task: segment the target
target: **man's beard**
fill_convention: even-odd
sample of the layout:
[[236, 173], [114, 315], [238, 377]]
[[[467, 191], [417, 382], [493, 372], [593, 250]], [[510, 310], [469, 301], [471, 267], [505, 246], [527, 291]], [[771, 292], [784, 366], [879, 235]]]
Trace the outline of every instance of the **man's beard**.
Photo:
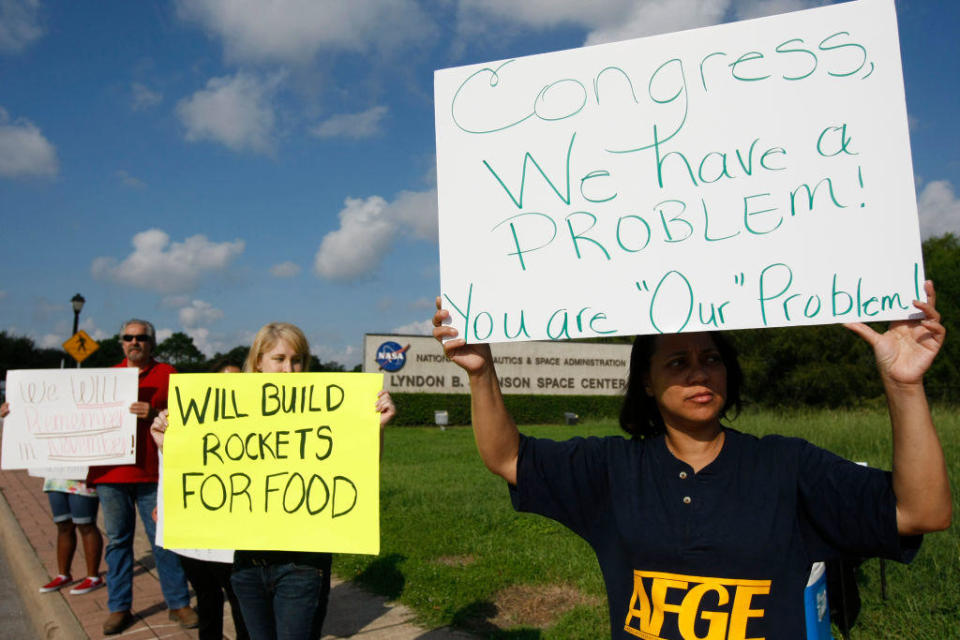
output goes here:
[[140, 364], [148, 360], [148, 354], [142, 349], [131, 349], [127, 355], [127, 360], [134, 364]]

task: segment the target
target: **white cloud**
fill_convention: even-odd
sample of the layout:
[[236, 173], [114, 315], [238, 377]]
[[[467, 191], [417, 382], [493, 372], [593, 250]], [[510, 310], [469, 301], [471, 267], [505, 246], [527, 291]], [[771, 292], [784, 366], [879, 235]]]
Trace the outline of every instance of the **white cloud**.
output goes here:
[[170, 242], [170, 235], [159, 229], [152, 229], [136, 234], [132, 240], [134, 251], [121, 261], [111, 257], [97, 257], [90, 266], [94, 278], [110, 280], [139, 288], [165, 293], [176, 293], [189, 291], [196, 287], [201, 277], [207, 274], [224, 272], [232, 261], [244, 251], [245, 243], [241, 240], [217, 243], [209, 241], [204, 235], [195, 235], [187, 238], [182, 242]]
[[146, 183], [125, 171], [126, 170], [116, 170], [115, 175], [120, 182], [125, 186], [136, 189], [141, 189], [146, 187]]
[[166, 340], [167, 338], [171, 337], [174, 332], [171, 328], [162, 328], [160, 329], [156, 329], [155, 335], [157, 344], [159, 344]]
[[171, 309], [184, 307], [189, 305], [191, 298], [187, 295], [172, 295], [163, 297], [160, 304], [162, 308]]
[[390, 205], [390, 213], [404, 230], [419, 239], [436, 240], [438, 236], [438, 223], [437, 193], [435, 188], [430, 190], [414, 192], [410, 191], [402, 191]]
[[263, 78], [239, 71], [236, 75], [209, 79], [205, 88], [178, 102], [176, 112], [186, 129], [185, 138], [192, 142], [207, 140], [220, 143], [235, 151], [251, 151], [270, 154], [275, 147], [274, 132], [276, 119], [272, 99], [283, 78], [282, 73]]
[[310, 341], [312, 354], [323, 362], [328, 362], [332, 361], [344, 365], [348, 371], [361, 361], [362, 355], [359, 349], [352, 345], [333, 347], [320, 340], [313, 339]]
[[565, 25], [572, 25], [592, 27], [602, 23], [616, 23], [627, 15], [634, 4], [644, 4], [629, 0], [595, 0], [591, 2], [583, 2], [579, 0], [529, 0], [522, 2], [511, 0], [462, 0], [460, 4], [460, 23], [479, 20], [484, 17], [500, 19], [535, 29], [545, 29]]
[[96, 341], [100, 341], [110, 337], [114, 334], [113, 333], [109, 333], [97, 327], [94, 318], [90, 316], [88, 316], [79, 323], [79, 328], [83, 330]]
[[0, 107], [0, 176], [11, 178], [39, 176], [55, 176], [58, 172], [58, 160], [55, 147], [45, 138], [39, 128], [24, 118], [11, 122], [8, 113]]
[[419, 311], [428, 310], [435, 310], [435, 300], [430, 298], [422, 297], [408, 303], [408, 309]]
[[48, 349], [49, 348], [62, 348], [65, 337], [54, 334], [46, 334], [41, 337], [37, 343], [40, 348]]
[[191, 337], [195, 346], [207, 357], [211, 357], [214, 353], [225, 350], [220, 341], [212, 339], [210, 330], [206, 328], [197, 327], [195, 328], [189, 328], [184, 332]]
[[41, 326], [45, 325], [49, 322], [69, 318], [72, 323], [73, 311], [66, 303], [55, 303], [42, 296], [31, 300], [30, 310], [31, 318], [34, 326]]
[[368, 275], [376, 269], [394, 242], [403, 235], [426, 239], [435, 239], [437, 235], [436, 224], [437, 214], [436, 189], [424, 192], [402, 192], [391, 204], [378, 195], [364, 199], [348, 198], [339, 214], [340, 228], [325, 235], [315, 256], [314, 271], [320, 277], [331, 280], [352, 281]]
[[388, 217], [386, 201], [377, 195], [364, 200], [351, 198], [346, 199], [344, 208], [339, 214], [341, 228], [325, 235], [315, 257], [314, 269], [318, 276], [331, 280], [351, 281], [369, 274], [381, 261], [385, 253], [390, 246], [396, 231], [394, 222]]
[[274, 277], [283, 278], [292, 277], [298, 275], [301, 270], [300, 266], [290, 261], [286, 261], [272, 266], [269, 271]]
[[375, 106], [362, 112], [351, 114], [338, 114], [331, 117], [310, 129], [310, 133], [317, 137], [324, 138], [330, 138], [339, 137], [356, 139], [369, 138], [381, 133], [381, 124], [388, 111], [386, 106]]
[[163, 98], [162, 93], [153, 90], [141, 83], [131, 83], [131, 108], [135, 111], [145, 110], [153, 107], [159, 104]]
[[39, 15], [39, 0], [0, 0], [0, 52], [16, 53], [21, 51], [34, 41], [43, 35], [43, 29], [40, 24]]
[[908, 113], [908, 130], [912, 133], [920, 129], [921, 123], [920, 119], [912, 114]]
[[194, 329], [203, 324], [209, 324], [215, 322], [223, 317], [223, 311], [202, 300], [193, 300], [190, 305], [184, 307], [179, 310], [179, 319], [184, 328]]
[[918, 197], [918, 206], [921, 234], [924, 239], [949, 233], [960, 236], [960, 200], [956, 195], [953, 186], [948, 180], [931, 181], [925, 185]]
[[734, 5], [735, 17], [740, 20], [758, 18], [806, 9], [816, 6], [825, 4], [828, 0], [735, 0]]
[[585, 44], [591, 45], [718, 24], [724, 17], [729, 5], [729, 0], [651, 0], [646, 2], [635, 3], [621, 22], [605, 21], [605, 24], [597, 25], [587, 38]]
[[457, 30], [467, 38], [488, 38], [498, 24], [516, 25], [539, 30], [568, 26], [584, 28], [588, 32], [584, 44], [591, 45], [718, 24], [729, 19], [748, 19], [802, 9], [821, 4], [825, 0], [595, 0], [589, 3], [578, 0], [530, 0], [523, 2], [512, 0], [461, 0]]
[[228, 58], [235, 61], [304, 63], [310, 61], [320, 50], [331, 51], [363, 52], [372, 49], [388, 52], [406, 44], [428, 42], [437, 30], [434, 21], [412, 0], [277, 0], [266, 3], [256, 0], [177, 0], [177, 12], [182, 19], [197, 23], [222, 41]]
[[396, 327], [390, 331], [390, 333], [420, 335], [432, 335], [433, 326], [431, 318], [426, 320], [418, 321]]

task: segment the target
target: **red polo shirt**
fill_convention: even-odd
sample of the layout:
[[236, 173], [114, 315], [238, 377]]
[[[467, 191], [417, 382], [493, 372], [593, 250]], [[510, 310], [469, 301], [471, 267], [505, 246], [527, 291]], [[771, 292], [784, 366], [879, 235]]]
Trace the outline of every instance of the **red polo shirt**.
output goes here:
[[[106, 483], [130, 483], [147, 482], [156, 483], [158, 479], [158, 460], [157, 447], [148, 430], [152, 423], [152, 419], [137, 419], [137, 440], [136, 463], [131, 465], [97, 466], [90, 467], [87, 478], [87, 484]], [[167, 408], [169, 376], [177, 371], [171, 365], [152, 361], [147, 367], [139, 371], [139, 401], [149, 403], [156, 413]], [[117, 367], [129, 366], [125, 358]]]

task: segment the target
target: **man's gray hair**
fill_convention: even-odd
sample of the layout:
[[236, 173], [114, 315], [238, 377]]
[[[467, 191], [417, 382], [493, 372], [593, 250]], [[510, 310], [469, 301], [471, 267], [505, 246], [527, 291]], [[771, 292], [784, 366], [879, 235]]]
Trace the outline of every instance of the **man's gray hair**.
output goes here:
[[152, 346], [156, 347], [156, 334], [154, 325], [148, 321], [136, 318], [133, 318], [128, 320], [121, 325], [120, 331], [121, 337], [123, 334], [125, 329], [131, 324], [138, 324], [142, 326], [146, 329], [146, 334], [149, 336]]

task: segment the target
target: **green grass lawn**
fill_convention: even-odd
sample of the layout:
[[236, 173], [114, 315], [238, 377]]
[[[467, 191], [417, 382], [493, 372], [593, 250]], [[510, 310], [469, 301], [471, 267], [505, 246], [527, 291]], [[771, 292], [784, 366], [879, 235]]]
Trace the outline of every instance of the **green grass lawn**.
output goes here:
[[[609, 639], [605, 594], [599, 569], [591, 549], [574, 534], [545, 518], [513, 512], [504, 482], [486, 471], [477, 455], [470, 428], [394, 428], [387, 431], [381, 474], [381, 553], [378, 557], [338, 555], [333, 566], [340, 577], [355, 579], [376, 592], [398, 599], [416, 611], [424, 625], [458, 625], [485, 637], [507, 639]], [[888, 600], [880, 599], [879, 560], [866, 561], [858, 577], [863, 606], [852, 639], [902, 638], [940, 640], [960, 637], [960, 525], [954, 524], [950, 530], [928, 536], [916, 560], [909, 567], [887, 561]], [[816, 411], [783, 414], [749, 410], [731, 424], [742, 431], [759, 435], [773, 432], [800, 436], [850, 459], [890, 468], [890, 428], [885, 411]], [[581, 594], [581, 604], [562, 606], [564, 599], [553, 592], [538, 609], [567, 609], [551, 624], [525, 624], [497, 619], [497, 603], [507, 603], [525, 614], [522, 600], [534, 598], [510, 587], [545, 588], [559, 586], [564, 594]], [[944, 410], [934, 414], [944, 444], [953, 488], [955, 521], [960, 521], [960, 412]], [[614, 420], [570, 426], [537, 426], [521, 428], [531, 435], [561, 439], [577, 435], [608, 435], [620, 433]]]

